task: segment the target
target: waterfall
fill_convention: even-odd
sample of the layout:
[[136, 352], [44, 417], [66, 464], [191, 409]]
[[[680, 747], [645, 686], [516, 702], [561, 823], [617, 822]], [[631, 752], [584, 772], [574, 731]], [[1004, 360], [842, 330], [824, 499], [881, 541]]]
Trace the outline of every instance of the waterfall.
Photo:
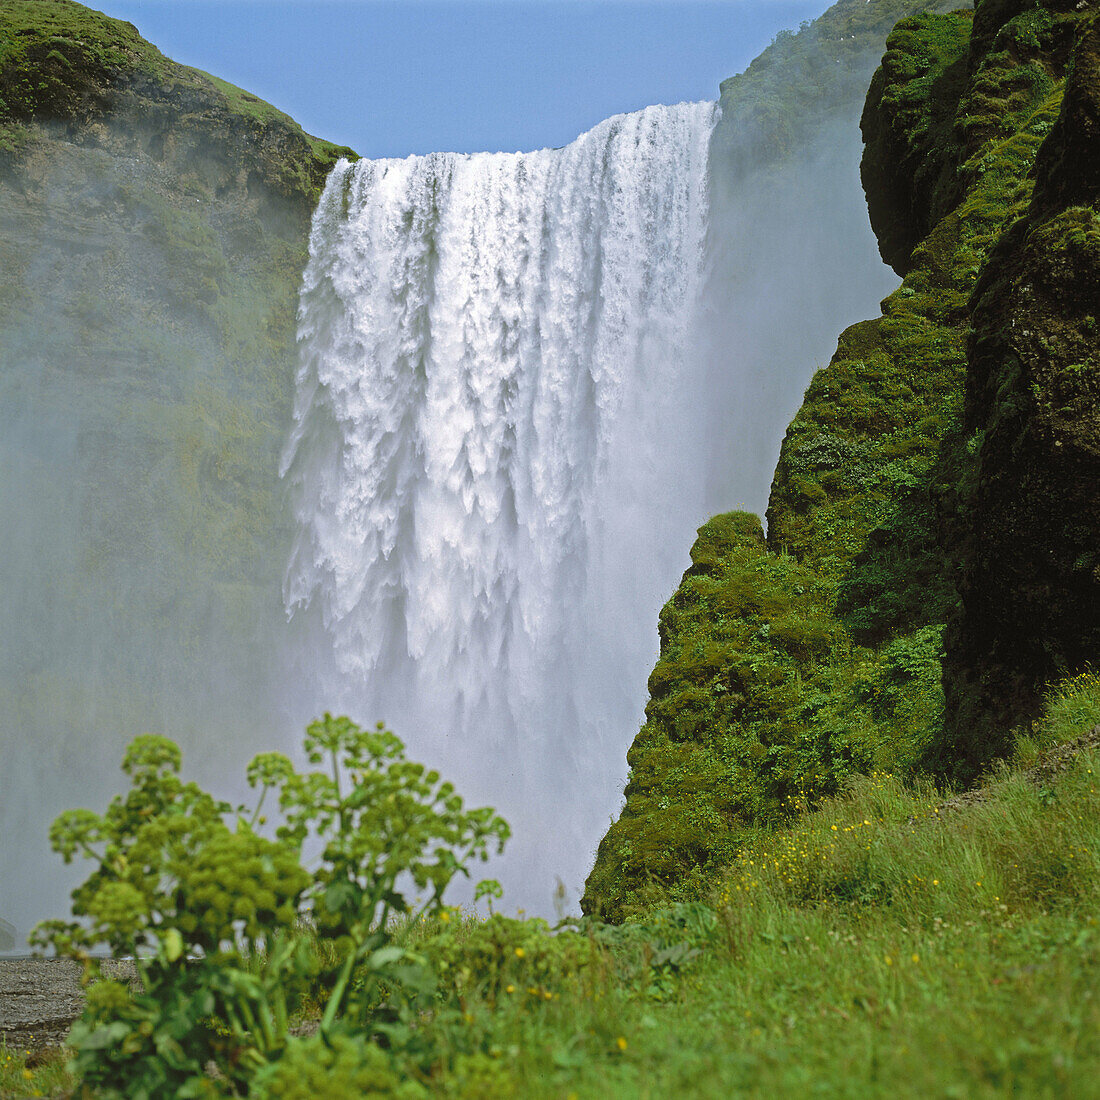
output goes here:
[[657, 653], [656, 613], [677, 582], [703, 511], [700, 434], [706, 395], [695, 347], [708, 209], [707, 152], [717, 106], [700, 103], [656, 107], [608, 119], [564, 148], [512, 154], [443, 154], [336, 165], [315, 214], [299, 307], [300, 360], [293, 427], [283, 460], [298, 529], [283, 594], [289, 611], [319, 618], [330, 695], [364, 723], [383, 718], [408, 743], [411, 755], [443, 767], [472, 800], [496, 805], [513, 822], [514, 854], [500, 872], [508, 903], [545, 911], [558, 877], [574, 897], [622, 790], [625, 750], [642, 720], [646, 677]]

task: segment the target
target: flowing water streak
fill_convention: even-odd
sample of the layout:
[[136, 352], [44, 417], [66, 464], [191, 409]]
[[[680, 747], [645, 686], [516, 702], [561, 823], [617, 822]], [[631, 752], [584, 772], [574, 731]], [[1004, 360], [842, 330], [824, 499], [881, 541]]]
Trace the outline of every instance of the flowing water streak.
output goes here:
[[[692, 346], [707, 215], [707, 146], [718, 108], [701, 103], [652, 108], [607, 120], [562, 149], [520, 154], [444, 154], [336, 165], [315, 215], [300, 304], [300, 364], [293, 429], [282, 467], [291, 484], [299, 531], [284, 590], [289, 611], [312, 604], [323, 620], [344, 705], [391, 722], [417, 755], [445, 764], [462, 786], [504, 808], [522, 837], [559, 836], [555, 853], [540, 844], [535, 899], [547, 896], [555, 874], [577, 887], [621, 788], [623, 754], [640, 721], [646, 674], [655, 654], [654, 614], [678, 578], [702, 506], [690, 487], [694, 481]], [[523, 900], [525, 883], [513, 878], [508, 898]]]

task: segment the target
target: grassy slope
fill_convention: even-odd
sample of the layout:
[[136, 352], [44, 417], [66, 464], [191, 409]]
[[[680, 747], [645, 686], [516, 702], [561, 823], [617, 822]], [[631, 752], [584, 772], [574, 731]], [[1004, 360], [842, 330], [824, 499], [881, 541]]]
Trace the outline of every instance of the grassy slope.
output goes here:
[[293, 119], [257, 97], [207, 73], [173, 62], [138, 34], [132, 24], [105, 16], [70, 0], [4, 0], [0, 5], [0, 152], [16, 153], [28, 136], [27, 124], [56, 121], [80, 126], [113, 110], [128, 96], [157, 100], [171, 98], [195, 108], [234, 116], [254, 129], [270, 131], [283, 143], [296, 139], [302, 149], [281, 164], [268, 157], [263, 166], [267, 180], [289, 194], [297, 189], [315, 195], [337, 156], [355, 154], [350, 150], [306, 134]]
[[[627, 756], [632, 769], [623, 812], [604, 839], [586, 890], [585, 911], [616, 919], [668, 892], [686, 898], [739, 848], [747, 828], [784, 819], [791, 804], [835, 790], [845, 774], [879, 768], [906, 772], [933, 763], [947, 771], [957, 762], [943, 753], [942, 632], [956, 599], [937, 532], [937, 500], [955, 485], [964, 456], [962, 416], [969, 300], [984, 259], [1003, 231], [1026, 212], [1032, 189], [1030, 167], [1059, 110], [1074, 15], [1028, 10], [994, 27], [980, 6], [981, 49], [970, 48], [970, 13], [928, 14], [905, 21], [892, 33], [864, 115], [866, 176], [878, 223], [897, 227], [892, 240], [921, 239], [905, 260], [906, 280], [883, 304], [883, 317], [847, 329], [830, 364], [816, 375], [784, 441], [772, 491], [766, 547], [751, 516], [716, 517], [702, 528], [690, 571], [661, 616], [662, 652], [651, 681], [647, 720]], [[901, 197], [867, 167], [906, 161], [910, 192]], [[713, 544], [730, 548], [707, 558]]]
[[[1012, 767], [1001, 770], [975, 798], [948, 800], [927, 786], [908, 787], [889, 773], [862, 778], [788, 829], [757, 831], [730, 869], [713, 875], [701, 903], [648, 914], [618, 930], [591, 931], [601, 949], [594, 960], [581, 944], [562, 945], [550, 968], [528, 926], [516, 925], [460, 984], [464, 1018], [440, 1035], [433, 1089], [443, 1095], [634, 1097], [759, 1095], [904, 1096], [1094, 1095], [1100, 1072], [1100, 1007], [1094, 989], [1100, 970], [1100, 785], [1100, 739], [1094, 731], [1083, 750], [1025, 774], [1038, 754], [1100, 722], [1100, 680], [1084, 675], [1051, 696], [1047, 715]], [[407, 1063], [408, 1077], [424, 1071]]]

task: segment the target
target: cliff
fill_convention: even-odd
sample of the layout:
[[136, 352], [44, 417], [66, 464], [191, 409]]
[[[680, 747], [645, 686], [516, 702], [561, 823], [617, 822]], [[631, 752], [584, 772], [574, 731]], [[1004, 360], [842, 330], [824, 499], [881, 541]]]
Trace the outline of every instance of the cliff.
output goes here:
[[1035, 161], [1032, 198], [1026, 211], [996, 243], [973, 291], [963, 423], [967, 454], [956, 487], [943, 508], [942, 533], [961, 599], [949, 626], [945, 678], [948, 714], [939, 755], [970, 773], [1008, 746], [1006, 732], [1037, 717], [1044, 688], [1053, 680], [1093, 667], [1100, 649], [1100, 438], [1100, 365], [1097, 320], [1100, 293], [1100, 25], [1082, 15], [1060, 15], [1055, 8], [1043, 22], [1056, 39], [1059, 63], [1069, 49], [1068, 26], [1081, 22], [1073, 41], [1061, 106]]
[[[280, 682], [280, 655], [270, 653], [271, 628], [284, 618], [277, 598], [291, 535], [277, 475], [296, 369], [295, 310], [315, 197], [340, 149], [304, 133], [291, 119], [252, 95], [165, 58], [130, 26], [66, 0], [4, 0], [0, 7], [0, 450], [5, 474], [0, 493], [0, 557], [8, 623], [0, 649], [0, 754], [6, 762], [0, 782], [6, 836], [34, 838], [0, 850], [0, 881], [19, 881], [8, 860], [29, 866], [44, 843], [46, 821], [34, 791], [50, 789], [59, 800], [84, 798], [132, 730], [153, 726], [198, 739], [213, 773], [236, 741], [269, 727]], [[19, 903], [7, 900], [4, 913], [20, 922]], [[102, 754], [88, 752], [91, 730]]]
[[871, 84], [862, 118], [864, 187], [882, 254], [905, 280], [883, 303], [882, 316], [847, 329], [830, 364], [815, 376], [783, 442], [769, 503], [767, 539], [755, 517], [733, 512], [701, 527], [691, 569], [661, 615], [661, 656], [651, 678], [646, 723], [632, 746], [625, 807], [602, 841], [583, 904], [586, 912], [619, 920], [652, 896], [689, 895], [760, 827], [790, 818], [858, 772], [874, 770], [970, 777], [1006, 748], [1014, 725], [1034, 713], [1046, 682], [1084, 666], [1095, 651], [1095, 517], [1084, 487], [1094, 477], [1095, 393], [1088, 347], [1095, 168], [1093, 34], [1088, 11], [1061, 5], [1038, 8], [986, 0], [974, 12], [924, 13], [897, 24]]

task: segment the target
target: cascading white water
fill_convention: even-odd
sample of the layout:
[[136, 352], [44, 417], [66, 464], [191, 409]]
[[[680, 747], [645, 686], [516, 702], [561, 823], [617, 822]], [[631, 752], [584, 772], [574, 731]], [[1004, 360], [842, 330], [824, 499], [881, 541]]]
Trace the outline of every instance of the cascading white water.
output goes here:
[[656, 654], [655, 616], [683, 569], [694, 529], [703, 519], [699, 409], [707, 401], [693, 350], [707, 220], [707, 152], [717, 107], [702, 103], [655, 107], [606, 120], [565, 148], [522, 154], [441, 154], [336, 166], [315, 215], [298, 317], [301, 357], [293, 432], [284, 457], [299, 529], [284, 593], [288, 609], [315, 606], [332, 648], [333, 692], [364, 721], [385, 718], [408, 743], [411, 754], [441, 765], [473, 799], [496, 804], [514, 824], [516, 853], [501, 872], [509, 902], [546, 911], [556, 876], [574, 893], [621, 793], [625, 752], [641, 720], [646, 676]]

